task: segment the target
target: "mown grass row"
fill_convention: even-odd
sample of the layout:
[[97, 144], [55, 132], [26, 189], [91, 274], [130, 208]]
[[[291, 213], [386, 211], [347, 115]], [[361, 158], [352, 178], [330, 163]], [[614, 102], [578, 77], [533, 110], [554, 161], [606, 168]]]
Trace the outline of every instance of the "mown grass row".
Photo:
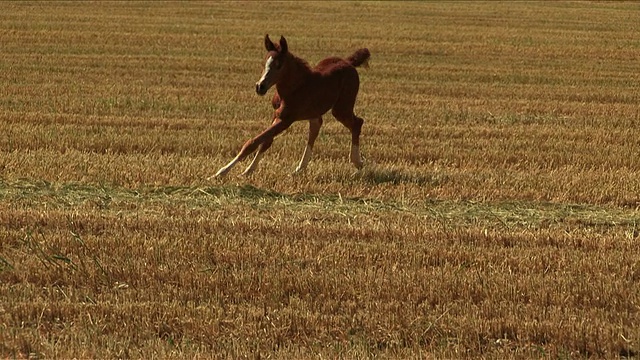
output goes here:
[[[78, 183], [63, 184], [40, 181], [17, 180], [13, 182], [0, 182], [0, 191], [3, 201], [24, 207], [41, 206], [63, 209], [86, 207], [108, 201], [101, 210], [121, 211], [119, 203], [126, 208], [129, 203], [154, 204], [158, 206], [184, 205], [207, 208], [213, 204], [219, 207], [225, 205], [263, 206], [268, 209], [273, 206], [295, 207], [297, 212], [309, 209], [320, 209], [327, 212], [364, 213], [362, 214], [394, 212], [411, 215], [417, 218], [432, 216], [445, 220], [452, 226], [461, 227], [468, 225], [485, 223], [492, 228], [498, 225], [521, 227], [525, 229], [538, 229], [540, 224], [557, 224], [570, 223], [609, 227], [620, 226], [634, 226], [639, 215], [637, 209], [569, 204], [511, 201], [494, 203], [488, 202], [429, 200], [418, 201], [404, 198], [388, 201], [364, 197], [346, 197], [339, 193], [335, 194], [296, 193], [290, 194], [259, 188], [249, 184], [238, 186], [231, 185], [194, 187], [184, 186], [144, 186], [136, 189], [111, 187]], [[402, 181], [401, 174], [385, 174], [393, 181]]]

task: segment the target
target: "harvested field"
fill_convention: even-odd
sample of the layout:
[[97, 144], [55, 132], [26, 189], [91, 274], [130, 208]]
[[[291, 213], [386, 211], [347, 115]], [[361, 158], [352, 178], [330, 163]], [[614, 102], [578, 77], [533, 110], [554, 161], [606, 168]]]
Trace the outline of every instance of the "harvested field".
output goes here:
[[[640, 71], [639, 6], [622, 2], [302, 2], [95, 2], [7, 2], [0, 15], [0, 289], [0, 357], [5, 358], [563, 358], [636, 358], [640, 349]], [[359, 69], [361, 84], [356, 113], [365, 119], [361, 141], [366, 166], [358, 172], [348, 163], [349, 131], [327, 114], [308, 170], [292, 176], [306, 143], [307, 125], [301, 121], [277, 139], [252, 177], [237, 177], [248, 161], [235, 167], [228, 177], [208, 179], [237, 153], [244, 141], [262, 131], [271, 122], [270, 94], [258, 98], [253, 87], [264, 67], [263, 34], [287, 37], [290, 51], [314, 64], [327, 56], [346, 56], [363, 46], [373, 53], [369, 69]]]

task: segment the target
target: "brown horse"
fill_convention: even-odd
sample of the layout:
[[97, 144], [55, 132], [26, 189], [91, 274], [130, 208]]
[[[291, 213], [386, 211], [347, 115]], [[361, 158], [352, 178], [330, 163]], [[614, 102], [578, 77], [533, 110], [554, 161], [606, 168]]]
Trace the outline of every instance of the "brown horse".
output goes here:
[[359, 88], [359, 77], [356, 67], [367, 63], [370, 56], [369, 50], [365, 48], [357, 50], [354, 54], [347, 58], [330, 57], [323, 60], [314, 68], [310, 67], [307, 62], [289, 52], [285, 37], [280, 38], [279, 44], [275, 44], [265, 35], [265, 47], [268, 52], [263, 73], [256, 85], [256, 92], [263, 96], [274, 84], [277, 90], [272, 101], [275, 110], [274, 119], [270, 127], [245, 143], [236, 157], [217, 172], [215, 176], [225, 175], [238, 162], [243, 160], [254, 151], [258, 150], [253, 160], [242, 174], [247, 175], [254, 171], [263, 155], [273, 142], [273, 138], [285, 130], [296, 120], [309, 120], [309, 133], [308, 142], [296, 172], [304, 170], [310, 161], [313, 147], [323, 121], [321, 116], [331, 109], [333, 116], [350, 130], [352, 136], [351, 143], [350, 160], [358, 169], [363, 167], [359, 149], [359, 140], [363, 119], [355, 115], [353, 111]]

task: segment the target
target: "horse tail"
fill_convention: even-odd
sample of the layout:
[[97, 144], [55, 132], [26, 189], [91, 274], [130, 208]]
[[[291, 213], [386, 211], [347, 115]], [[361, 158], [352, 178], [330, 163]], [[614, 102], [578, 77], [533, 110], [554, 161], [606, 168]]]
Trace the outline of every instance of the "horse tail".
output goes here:
[[370, 57], [370, 51], [366, 48], [363, 48], [359, 49], [353, 54], [346, 59], [352, 66], [357, 67], [361, 66], [368, 67], [368, 61]]

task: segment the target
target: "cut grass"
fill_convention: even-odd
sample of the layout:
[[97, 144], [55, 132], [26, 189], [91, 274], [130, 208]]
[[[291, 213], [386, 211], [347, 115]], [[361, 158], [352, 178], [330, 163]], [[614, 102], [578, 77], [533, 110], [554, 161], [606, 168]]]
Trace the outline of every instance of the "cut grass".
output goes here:
[[472, 224], [486, 223], [495, 226], [537, 228], [541, 224], [569, 223], [608, 227], [635, 226], [640, 219], [638, 209], [575, 204], [523, 202], [501, 202], [497, 203], [483, 202], [434, 200], [427, 199], [420, 201], [401, 199], [394, 201], [383, 201], [372, 198], [349, 198], [341, 195], [302, 193], [289, 194], [258, 188], [250, 184], [195, 187], [180, 186], [144, 187], [138, 189], [116, 188], [78, 183], [56, 184], [40, 181], [32, 182], [25, 179], [9, 183], [0, 181], [0, 196], [4, 202], [16, 205], [66, 209], [97, 205], [99, 209], [120, 212], [120, 206], [127, 207], [133, 204], [183, 205], [193, 208], [200, 207], [207, 208], [213, 205], [223, 209], [226, 205], [238, 205], [268, 209], [276, 207], [291, 208], [293, 212], [303, 215], [305, 210], [321, 210], [330, 213], [344, 213], [383, 214], [388, 212], [411, 215], [418, 218], [432, 215], [447, 220], [453, 225], [462, 227]]
[[[640, 182], [637, 59], [640, 54], [636, 31], [639, 13], [628, 3], [496, 3], [352, 2], [96, 3], [22, 2], [4, 4], [0, 20], [0, 225], [0, 357], [135, 358], [325, 358], [611, 358], [636, 356], [640, 347], [638, 235]], [[314, 63], [330, 55], [344, 56], [365, 45], [372, 51], [371, 69], [360, 71], [361, 85], [356, 112], [366, 120], [361, 140], [367, 166], [357, 173], [348, 163], [349, 132], [327, 115], [308, 172], [291, 176], [306, 142], [307, 124], [296, 124], [275, 141], [254, 177], [205, 180], [234, 156], [244, 141], [268, 126], [273, 111], [267, 98], [257, 98], [253, 86], [263, 66], [263, 34], [286, 35], [293, 53]]]
[[[11, 258], [13, 265], [0, 271], [8, 298], [14, 298], [7, 324], [28, 319], [35, 327], [60, 325], [54, 343], [44, 342], [28, 332], [6, 340], [14, 345], [22, 341], [42, 354], [100, 356], [130, 349], [129, 357], [143, 355], [135, 350], [151, 346], [157, 352], [175, 348], [180, 354], [207, 351], [240, 355], [250, 351], [271, 352], [278, 348], [288, 352], [342, 353], [355, 350], [354, 357], [389, 352], [397, 355], [427, 351], [453, 356], [457, 351], [488, 352], [509, 349], [534, 353], [533, 349], [558, 354], [566, 350], [601, 356], [631, 349], [618, 344], [619, 334], [632, 337], [636, 315], [634, 282], [638, 275], [636, 250], [638, 210], [566, 204], [506, 203], [477, 203], [452, 201], [396, 202], [318, 194], [284, 194], [247, 185], [214, 187], [153, 187], [134, 189], [22, 181], [2, 184], [4, 235], [3, 258]], [[68, 336], [78, 342], [73, 351], [62, 351], [54, 344]], [[36, 286], [21, 296], [14, 291], [20, 283]], [[91, 352], [79, 344], [87, 341], [104, 344]], [[132, 328], [116, 330], [119, 321], [143, 330], [135, 335]], [[102, 323], [102, 332], [87, 332], [92, 322]], [[155, 337], [164, 347], [144, 343]], [[584, 323], [583, 314], [588, 314], [590, 323]], [[26, 302], [26, 294], [37, 297]]]

